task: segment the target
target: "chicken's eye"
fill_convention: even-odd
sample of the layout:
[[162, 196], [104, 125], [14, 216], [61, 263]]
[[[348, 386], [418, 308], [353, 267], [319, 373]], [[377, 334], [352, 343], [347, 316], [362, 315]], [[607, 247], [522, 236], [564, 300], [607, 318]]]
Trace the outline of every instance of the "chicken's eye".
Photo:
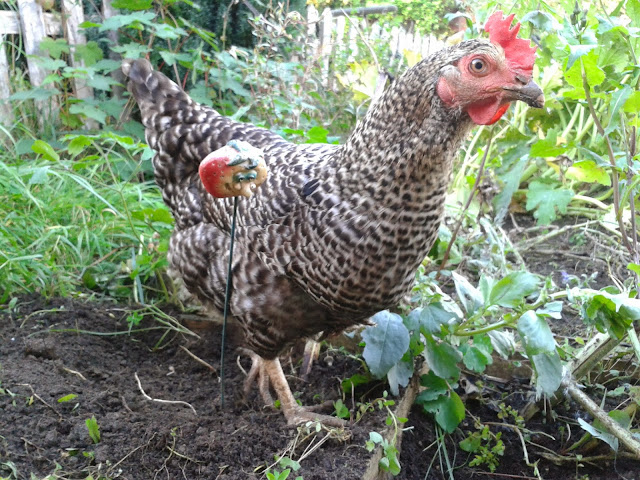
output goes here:
[[488, 67], [487, 62], [480, 58], [475, 58], [470, 62], [469, 67], [470, 72], [474, 74], [478, 74], [482, 75], [487, 73]]

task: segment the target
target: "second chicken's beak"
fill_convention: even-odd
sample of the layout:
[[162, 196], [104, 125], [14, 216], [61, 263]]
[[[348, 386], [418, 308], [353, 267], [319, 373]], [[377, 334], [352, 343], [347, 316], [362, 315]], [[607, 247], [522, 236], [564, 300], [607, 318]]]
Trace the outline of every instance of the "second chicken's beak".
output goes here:
[[543, 108], [545, 100], [543, 91], [535, 82], [529, 81], [525, 86], [513, 86], [503, 87], [509, 100], [519, 100], [524, 102], [530, 106], [536, 108]]

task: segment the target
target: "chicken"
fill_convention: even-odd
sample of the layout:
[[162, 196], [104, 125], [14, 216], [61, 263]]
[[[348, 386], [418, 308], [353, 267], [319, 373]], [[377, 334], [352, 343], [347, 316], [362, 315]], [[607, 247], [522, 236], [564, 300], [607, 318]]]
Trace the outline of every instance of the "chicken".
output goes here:
[[139, 106], [148, 144], [157, 152], [153, 160], [155, 179], [176, 221], [170, 243], [169, 260], [192, 294], [222, 310], [229, 253], [232, 199], [219, 199], [209, 195], [197, 171], [203, 159], [232, 140], [242, 140], [263, 151], [270, 175], [251, 197], [239, 202], [230, 309], [243, 330], [242, 346], [256, 354], [248, 382], [258, 379], [265, 402], [270, 400], [269, 385], [273, 387], [288, 423], [295, 424], [317, 419], [332, 426], [342, 424], [339, 419], [315, 413], [296, 404], [277, 357], [287, 345], [320, 332], [332, 333], [363, 322], [377, 312], [397, 305], [413, 284], [415, 271], [426, 256], [437, 234], [454, 158], [464, 138], [474, 124], [486, 125], [497, 122], [514, 100], [539, 108], [544, 105], [543, 91], [531, 80], [535, 51], [526, 40], [516, 38], [519, 24], [510, 29], [513, 17], [497, 12], [486, 23], [489, 39], [472, 39], [434, 53], [400, 76], [369, 110], [343, 145], [292, 144], [269, 130], [233, 121], [190, 99], [180, 87], [152, 68], [147, 60], [124, 61], [123, 70], [129, 78], [128, 88]]

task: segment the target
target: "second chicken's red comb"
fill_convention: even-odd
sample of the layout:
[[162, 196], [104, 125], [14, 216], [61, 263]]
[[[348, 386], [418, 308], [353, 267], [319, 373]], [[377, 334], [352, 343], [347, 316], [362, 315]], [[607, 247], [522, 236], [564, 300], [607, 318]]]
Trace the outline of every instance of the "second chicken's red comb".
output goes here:
[[499, 44], [504, 50], [506, 59], [510, 66], [515, 69], [519, 70], [528, 75], [531, 75], [534, 63], [536, 47], [531, 47], [529, 40], [517, 38], [517, 35], [520, 28], [520, 23], [516, 23], [514, 27], [510, 28], [514, 17], [513, 13], [504, 18], [501, 10], [491, 15], [487, 21], [484, 28], [489, 34], [489, 38], [492, 43]]

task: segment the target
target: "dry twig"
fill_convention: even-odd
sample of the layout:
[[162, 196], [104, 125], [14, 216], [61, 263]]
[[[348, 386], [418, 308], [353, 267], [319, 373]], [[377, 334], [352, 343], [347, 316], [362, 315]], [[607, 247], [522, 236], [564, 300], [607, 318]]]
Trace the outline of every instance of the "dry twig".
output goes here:
[[195, 408], [190, 404], [186, 402], [178, 400], [170, 400], [156, 399], [149, 396], [144, 390], [142, 386], [139, 378], [137, 372], [134, 372], [134, 376], [137, 382], [140, 391], [145, 399], [155, 402], [167, 404], [178, 404], [183, 405], [189, 407], [193, 411], [194, 415], [197, 415]]

